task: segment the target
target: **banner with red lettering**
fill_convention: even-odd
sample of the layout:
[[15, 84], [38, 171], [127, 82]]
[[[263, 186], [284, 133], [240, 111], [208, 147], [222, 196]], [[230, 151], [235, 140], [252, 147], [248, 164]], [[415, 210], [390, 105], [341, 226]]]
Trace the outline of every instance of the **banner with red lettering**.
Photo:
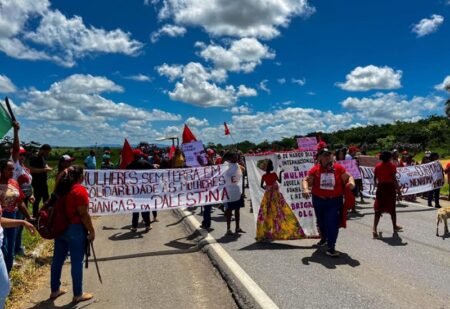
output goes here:
[[[263, 231], [264, 224], [273, 224], [275, 233], [276, 234], [277, 228], [280, 232], [279, 235], [266, 235], [269, 239], [271, 236], [273, 240], [282, 239], [283, 235], [290, 234], [285, 230], [294, 230], [290, 239], [296, 239], [314, 237], [319, 235], [316, 224], [315, 215], [311, 199], [304, 199], [302, 196], [302, 188], [301, 184], [303, 179], [309, 170], [314, 164], [315, 151], [294, 151], [290, 152], [271, 153], [260, 155], [246, 155], [245, 158], [251, 199], [254, 213], [257, 232], [257, 239]], [[270, 186], [263, 182], [265, 189], [261, 188], [261, 180], [265, 173], [270, 160], [273, 164], [273, 172], [279, 177], [281, 171], [281, 183]], [[271, 213], [270, 209], [276, 209], [277, 214]], [[265, 220], [270, 220], [269, 223], [261, 222]], [[297, 233], [299, 225], [301, 232]]]
[[167, 210], [177, 208], [199, 206], [236, 201], [240, 199], [242, 192], [242, 173], [237, 163], [190, 168], [176, 169], [128, 170], [85, 170], [84, 184], [89, 194], [89, 214], [94, 215], [105, 215], [122, 214], [135, 212]]
[[[426, 164], [416, 165], [404, 167], [398, 167], [396, 177], [401, 189], [402, 195], [411, 195], [426, 192], [440, 188], [444, 185], [444, 176], [442, 167], [438, 161], [434, 161]], [[363, 195], [371, 197], [375, 197], [376, 192], [376, 188], [374, 184], [374, 167], [368, 167], [360, 166], [363, 183]]]

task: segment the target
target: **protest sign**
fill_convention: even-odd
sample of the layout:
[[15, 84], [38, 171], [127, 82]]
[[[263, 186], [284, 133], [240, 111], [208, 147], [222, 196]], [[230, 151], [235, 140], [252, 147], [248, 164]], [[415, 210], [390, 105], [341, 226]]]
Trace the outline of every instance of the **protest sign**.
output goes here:
[[[397, 168], [397, 173], [396, 177], [400, 187], [402, 195], [411, 195], [430, 191], [442, 187], [444, 184], [444, 180], [443, 171], [440, 163], [435, 161], [430, 163]], [[376, 188], [374, 184], [374, 168], [370, 167], [360, 167], [363, 183], [363, 195], [371, 197], [375, 197], [376, 192]]]
[[355, 179], [361, 179], [361, 174], [358, 166], [356, 160], [341, 160], [336, 162], [341, 165], [342, 165], [351, 176]]
[[201, 141], [193, 141], [195, 142], [185, 143], [187, 144], [182, 144], [182, 150], [184, 154], [186, 162], [186, 166], [191, 167], [193, 167], [204, 166], [208, 164], [207, 156], [202, 143]]
[[239, 200], [242, 193], [242, 173], [237, 163], [192, 168], [174, 169], [130, 170], [86, 170], [84, 182], [90, 198], [89, 211], [90, 215], [104, 215], [121, 214], [134, 212], [160, 210], [215, 204]]
[[279, 190], [282, 195], [297, 219], [307, 238], [308, 237], [318, 237], [318, 232], [315, 220], [315, 215], [311, 199], [306, 199], [302, 197], [302, 188], [301, 183], [309, 170], [314, 164], [315, 151], [295, 151], [291, 152], [275, 153], [261, 155], [251, 155], [245, 157], [251, 198], [256, 223], [257, 219], [260, 214], [261, 203], [265, 190], [260, 187], [262, 177], [265, 172], [265, 167], [269, 159], [273, 161], [274, 171], [277, 175], [281, 172], [282, 179]]
[[307, 151], [316, 150], [317, 148], [317, 141], [316, 137], [300, 137], [302, 138], [297, 138], [297, 142], [299, 150]]

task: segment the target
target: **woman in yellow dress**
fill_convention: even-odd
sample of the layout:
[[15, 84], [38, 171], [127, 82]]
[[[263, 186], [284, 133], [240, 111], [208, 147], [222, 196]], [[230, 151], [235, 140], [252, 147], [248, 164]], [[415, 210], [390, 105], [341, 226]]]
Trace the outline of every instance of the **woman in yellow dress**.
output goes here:
[[280, 178], [273, 170], [273, 162], [268, 160], [266, 168], [266, 172], [261, 179], [261, 186], [265, 191], [258, 214], [257, 221], [257, 227], [256, 240], [259, 241], [285, 240], [305, 238], [305, 234], [293, 212], [285, 200], [283, 196], [279, 191], [277, 182], [281, 183], [281, 171], [280, 174]]

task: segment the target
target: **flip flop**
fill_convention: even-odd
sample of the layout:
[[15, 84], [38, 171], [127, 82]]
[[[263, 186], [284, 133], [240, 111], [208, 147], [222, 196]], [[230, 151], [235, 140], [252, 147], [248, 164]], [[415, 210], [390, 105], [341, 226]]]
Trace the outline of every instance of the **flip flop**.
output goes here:
[[394, 228], [394, 232], [398, 232], [403, 231], [403, 227], [401, 226], [397, 226]]
[[74, 297], [72, 302], [75, 303], [77, 303], [89, 300], [93, 298], [94, 296], [94, 295], [90, 293], [84, 292], [82, 295], [78, 296], [76, 296]]
[[53, 292], [51, 293], [49, 298], [52, 300], [54, 300], [58, 298], [60, 296], [68, 292], [66, 291], [68, 290], [63, 289], [59, 289], [57, 292]]

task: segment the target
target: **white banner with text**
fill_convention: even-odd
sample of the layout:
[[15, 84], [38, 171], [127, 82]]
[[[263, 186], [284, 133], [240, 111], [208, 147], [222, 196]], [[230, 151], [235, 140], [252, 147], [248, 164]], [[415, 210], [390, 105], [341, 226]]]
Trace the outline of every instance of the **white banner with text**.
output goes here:
[[177, 208], [208, 205], [239, 200], [242, 193], [242, 173], [237, 163], [210, 166], [178, 169], [125, 170], [86, 170], [84, 184], [90, 197], [89, 210], [90, 215], [105, 215], [122, 214], [135, 212], [167, 210]]
[[[298, 222], [306, 237], [315, 237], [319, 236], [316, 224], [315, 215], [311, 199], [306, 199], [302, 197], [302, 188], [301, 183], [309, 170], [314, 164], [315, 151], [293, 151], [259, 155], [253, 155], [245, 156], [251, 199], [257, 228], [261, 220], [265, 220], [260, 216], [265, 212], [261, 210], [262, 203], [267, 190], [261, 189], [261, 180], [264, 174], [269, 160], [273, 162], [274, 171], [277, 175], [281, 175], [281, 182], [277, 191], [281, 194], [279, 199], [288, 206], [280, 205], [272, 205], [268, 207], [275, 207], [284, 211], [283, 217], [287, 216], [288, 212], [292, 212]], [[289, 226], [284, 222], [276, 222], [277, 218], [274, 218], [274, 226]], [[270, 192], [273, 197], [274, 192]], [[283, 207], [290, 208], [285, 210]]]
[[[397, 173], [396, 177], [401, 189], [402, 195], [412, 195], [430, 191], [442, 187], [444, 184], [444, 176], [442, 167], [438, 161], [435, 161], [430, 163], [397, 168]], [[376, 188], [374, 185], [374, 168], [370, 167], [360, 166], [363, 183], [363, 195], [371, 197], [375, 197], [376, 192]]]

